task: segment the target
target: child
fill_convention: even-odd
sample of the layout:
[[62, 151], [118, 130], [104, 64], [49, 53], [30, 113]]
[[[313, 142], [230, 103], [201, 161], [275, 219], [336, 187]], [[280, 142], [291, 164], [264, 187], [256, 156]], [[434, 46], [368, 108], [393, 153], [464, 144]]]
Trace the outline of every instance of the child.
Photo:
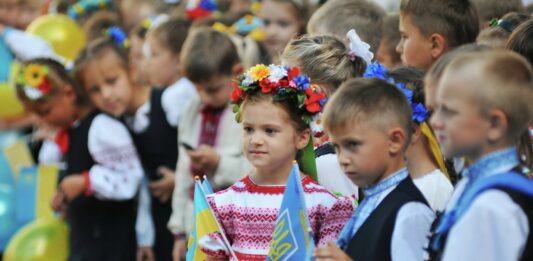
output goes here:
[[313, 13], [307, 26], [307, 30], [309, 34], [333, 34], [341, 39], [345, 39], [346, 34], [350, 29], [355, 29], [364, 42], [368, 43], [372, 52], [376, 52], [380, 44], [381, 34], [381, 29], [383, 20], [386, 15], [385, 11], [373, 1], [363, 0], [337, 0], [333, 1], [328, 1]]
[[[357, 54], [350, 49], [343, 41], [332, 35], [305, 35], [298, 39], [292, 40], [285, 49], [282, 55], [282, 61], [285, 66], [298, 66], [304, 74], [308, 75], [313, 84], [317, 85], [329, 96], [333, 94], [343, 82], [355, 77], [362, 76], [367, 63]], [[358, 189], [344, 174], [338, 165], [338, 161], [333, 148], [327, 141], [327, 135], [323, 135], [323, 129], [313, 130], [314, 141], [316, 149], [317, 177], [317, 182], [328, 189], [346, 196], [358, 196]]]
[[66, 162], [66, 169], [60, 178], [59, 189], [53, 200], [53, 209], [59, 210], [63, 202], [67, 201], [67, 221], [70, 226], [70, 260], [133, 260], [135, 256], [135, 204], [134, 197], [143, 174], [141, 165], [131, 138], [127, 130], [120, 122], [94, 109], [86, 99], [86, 95], [69, 76], [62, 65], [51, 60], [37, 59], [26, 62], [17, 78], [16, 85], [18, 95], [27, 110], [38, 115], [44, 122], [63, 129], [60, 133], [58, 141]]
[[289, 41], [295, 36], [305, 32], [305, 26], [307, 21], [306, 8], [301, 2], [294, 0], [266, 0], [262, 2], [260, 11], [258, 15], [263, 21], [266, 37], [262, 44], [266, 50], [270, 58], [269, 62], [275, 63], [279, 64], [280, 58], [279, 56]]
[[[232, 94], [232, 99], [238, 108], [237, 120], [242, 120], [243, 136], [243, 149], [248, 160], [254, 168], [247, 176], [226, 190], [208, 196], [208, 200], [215, 216], [226, 234], [233, 250], [240, 260], [264, 260], [267, 256], [288, 177], [297, 154], [305, 148], [310, 141], [310, 133], [309, 120], [321, 111], [321, 105], [325, 100], [325, 94], [309, 84], [309, 80], [306, 76], [300, 75], [297, 67], [291, 68], [273, 65], [256, 65], [240, 77]], [[323, 246], [329, 241], [336, 239], [344, 223], [353, 209], [349, 198], [338, 198], [316, 183], [309, 176], [303, 176], [302, 183], [310, 225], [312, 229], [314, 241], [319, 246]], [[199, 241], [200, 246], [209, 258], [230, 258], [230, 252], [213, 234], [208, 239]], [[305, 169], [305, 164], [300, 164], [301, 168]], [[303, 96], [305, 100], [298, 100]]]
[[398, 29], [399, 25], [399, 14], [392, 14], [394, 15], [389, 15], [384, 18], [382, 29], [381, 33], [382, 35], [379, 47], [376, 53], [376, 59], [379, 63], [383, 64], [386, 69], [392, 70], [401, 65], [401, 58], [400, 54], [396, 51], [396, 47], [402, 38]]
[[474, 5], [468, 0], [402, 0], [400, 8], [400, 20], [399, 29], [402, 36], [401, 40], [397, 47], [397, 51], [401, 54], [403, 65], [410, 66], [423, 70], [427, 70], [431, 65], [435, 61], [446, 52], [464, 44], [474, 42], [479, 31], [479, 24], [477, 12]]
[[423, 76], [423, 72], [411, 67], [400, 67], [388, 73], [387, 76], [392, 78], [394, 82], [404, 84], [407, 89], [413, 92], [409, 101], [411, 105], [413, 116], [413, 132], [409, 146], [406, 153], [407, 168], [414, 183], [424, 196], [432, 209], [438, 212], [442, 212], [445, 208], [448, 201], [453, 191], [453, 186], [451, 180], [450, 170], [447, 167], [432, 129], [429, 126], [428, 110], [424, 107]]
[[[531, 180], [524, 176], [515, 145], [516, 141], [533, 119], [533, 73], [530, 66], [525, 59], [508, 51], [491, 51], [493, 52], [464, 54], [458, 56], [446, 67], [437, 91], [437, 109], [431, 122], [446, 157], [465, 157], [470, 164], [452, 197], [445, 214], [438, 226], [430, 246], [434, 260], [533, 260], [533, 247], [531, 239], [532, 197], [507, 186], [488, 185], [490, 180], [499, 179], [508, 184], [514, 179], [532, 189]], [[481, 184], [487, 185], [483, 191], [479, 190]]]
[[199, 28], [192, 30], [183, 46], [181, 60], [184, 73], [196, 86], [200, 99], [191, 101], [179, 122], [178, 138], [179, 154], [183, 155], [178, 162], [176, 170], [176, 182], [172, 202], [173, 212], [168, 224], [169, 229], [175, 234], [174, 259], [185, 256], [185, 237], [193, 225], [193, 210], [192, 191], [194, 184], [194, 176], [202, 176], [207, 175], [215, 189], [225, 188], [232, 184], [242, 177], [250, 168], [242, 151], [242, 143], [241, 139], [227, 138], [239, 136], [243, 131], [234, 120], [230, 106], [232, 86], [232, 80], [243, 71], [235, 45], [226, 34], [207, 28]]
[[[99, 108], [117, 117], [124, 117], [139, 151], [151, 191], [146, 210], [149, 214], [139, 212], [138, 224], [146, 222], [150, 224], [152, 218], [155, 229], [155, 239], [150, 239], [148, 235], [151, 231], [138, 232], [140, 251], [149, 252], [148, 247], [153, 247], [155, 258], [166, 260], [171, 259], [173, 235], [165, 228], [171, 213], [171, 204], [170, 199], [174, 186], [174, 169], [178, 160], [177, 135], [177, 122], [182, 116], [188, 102], [196, 97], [194, 86], [186, 78], [176, 79], [176, 84], [164, 89], [158, 89], [140, 85], [134, 82], [128, 69], [129, 67], [127, 52], [111, 39], [101, 39], [91, 43], [76, 62], [75, 70], [78, 78], [86, 89], [92, 102]], [[187, 36], [188, 27], [174, 28], [183, 39]], [[173, 60], [158, 64], [165, 67], [176, 66], [179, 60]], [[175, 41], [174, 45], [181, 45], [180, 41]], [[140, 211], [146, 211], [141, 204]], [[179, 73], [171, 77], [180, 77]], [[139, 225], [139, 229], [145, 229]], [[150, 219], [145, 221], [144, 217]]]
[[524, 6], [521, 0], [509, 0], [505, 1], [493, 0], [472, 0], [472, 2], [476, 7], [479, 14], [479, 21], [480, 29], [484, 29], [489, 27], [491, 19], [501, 19], [506, 14], [510, 12], [525, 12]]
[[497, 20], [496, 19], [492, 20], [491, 26], [482, 30], [478, 36], [476, 41], [477, 43], [489, 46], [493, 48], [504, 48], [507, 41], [512, 33], [516, 28], [519, 25], [523, 22], [532, 19], [531, 14], [511, 12], [504, 15], [501, 19]]
[[313, 254], [316, 260], [387, 260], [423, 260], [423, 248], [427, 241], [427, 235], [434, 215], [423, 196], [413, 183], [405, 167], [404, 156], [411, 137], [411, 109], [403, 93], [395, 86], [383, 80], [377, 79], [354, 79], [343, 84], [326, 106], [324, 113], [324, 126], [333, 143], [345, 174], [358, 186], [364, 188], [365, 197], [343, 229], [337, 242], [338, 246], [332, 242], [325, 247], [317, 249]]

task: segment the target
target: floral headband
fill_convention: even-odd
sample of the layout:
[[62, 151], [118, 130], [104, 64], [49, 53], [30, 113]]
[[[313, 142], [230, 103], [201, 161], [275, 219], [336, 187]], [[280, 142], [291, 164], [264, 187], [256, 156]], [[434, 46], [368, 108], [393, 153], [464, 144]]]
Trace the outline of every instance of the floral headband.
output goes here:
[[43, 100], [47, 99], [51, 97], [52, 92], [56, 87], [52, 81], [49, 76], [50, 71], [48, 67], [44, 65], [38, 64], [34, 64], [30, 63], [30, 64], [21, 67], [17, 76], [16, 81], [17, 86], [22, 90], [24, 94], [29, 100], [34, 101]]
[[298, 67], [294, 67], [290, 68], [285, 66], [257, 64], [239, 77], [233, 84], [234, 88], [231, 97], [234, 104], [234, 112], [237, 113], [237, 120], [240, 121], [239, 108], [247, 93], [255, 91], [260, 91], [265, 94], [274, 94], [274, 100], [281, 101], [279, 100], [293, 99], [297, 102], [297, 106], [302, 112], [302, 120], [308, 124], [310, 124], [318, 118], [321, 111], [322, 111], [327, 99], [325, 93], [315, 86], [311, 85], [309, 78], [305, 75], [301, 75]]
[[405, 84], [401, 83], [396, 83], [394, 79], [386, 75], [387, 71], [382, 64], [375, 63], [367, 66], [366, 70], [363, 77], [368, 78], [376, 78], [384, 80], [388, 82], [396, 85], [403, 93], [407, 98], [411, 107], [412, 111], [412, 119], [415, 123], [420, 125], [421, 123], [425, 122], [428, 116], [428, 111], [422, 103], [417, 103], [413, 102], [413, 91], [406, 88]]

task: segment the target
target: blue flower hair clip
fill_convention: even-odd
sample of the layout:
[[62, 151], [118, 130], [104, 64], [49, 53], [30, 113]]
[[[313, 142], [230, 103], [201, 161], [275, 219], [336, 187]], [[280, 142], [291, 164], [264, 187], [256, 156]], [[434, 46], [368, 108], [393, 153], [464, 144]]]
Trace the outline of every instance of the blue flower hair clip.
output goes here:
[[413, 102], [413, 92], [406, 87], [404, 83], [398, 83], [391, 77], [387, 77], [387, 71], [382, 64], [377, 63], [373, 63], [368, 65], [363, 75], [364, 78], [376, 78], [384, 80], [397, 86], [398, 89], [400, 89], [407, 99], [410, 104], [412, 111], [412, 119], [416, 124], [420, 124], [426, 121], [428, 116], [428, 111], [422, 103], [417, 103]]
[[95, 10], [101, 10], [110, 9], [112, 6], [112, 0], [82, 0], [68, 8], [68, 15], [74, 20], [76, 20], [81, 17], [88, 13], [89, 13]]
[[130, 42], [126, 34], [121, 28], [116, 26], [113, 26], [105, 30], [105, 35], [111, 38], [119, 47], [124, 48], [129, 48], [130, 44]]

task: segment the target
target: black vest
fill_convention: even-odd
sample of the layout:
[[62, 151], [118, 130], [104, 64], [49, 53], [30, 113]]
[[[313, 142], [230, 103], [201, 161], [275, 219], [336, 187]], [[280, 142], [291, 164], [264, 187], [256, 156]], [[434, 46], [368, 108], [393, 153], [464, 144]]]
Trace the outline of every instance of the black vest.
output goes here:
[[[149, 125], [146, 130], [137, 134], [132, 132], [132, 135], [143, 165], [147, 177], [152, 181], [160, 178], [157, 172], [157, 168], [161, 166], [165, 166], [171, 169], [175, 169], [178, 157], [177, 134], [177, 128], [170, 125], [167, 120], [165, 111], [163, 109], [161, 101], [162, 95], [166, 89], [158, 89], [154, 88], [151, 93], [150, 102]], [[183, 106], [177, 104], [175, 106]]]
[[[118, 201], [104, 201], [91, 196], [80, 195], [68, 203], [67, 214], [67, 221], [70, 226], [70, 255], [69, 260], [131, 260], [135, 258], [136, 243], [135, 234], [135, 220], [136, 216], [134, 200]], [[89, 170], [95, 163], [89, 152], [88, 145], [89, 130], [95, 117], [101, 112], [95, 111], [80, 121], [78, 125], [69, 129], [69, 149], [65, 157], [67, 168], [64, 176], [82, 173]]]
[[[525, 247], [521, 257], [519, 260], [522, 261], [528, 261], [533, 260], [533, 235], [532, 231], [533, 227], [533, 199], [525, 195], [512, 190], [513, 189], [495, 187], [494, 189], [497, 189], [508, 194], [515, 203], [520, 206], [526, 215], [528, 219], [529, 233]], [[445, 233], [442, 237], [441, 247], [435, 251], [429, 250], [428, 251], [430, 255], [430, 260], [442, 260], [442, 257], [446, 243], [447, 239], [448, 233]], [[434, 222], [432, 226], [432, 231], [435, 231], [438, 226], [440, 220], [444, 214], [440, 214], [438, 218]], [[518, 175], [521, 175], [521, 168], [516, 168], [512, 171]], [[435, 238], [435, 234], [434, 233], [430, 239], [430, 246]]]
[[414, 184], [409, 176], [407, 177], [391, 192], [387, 195], [374, 211], [373, 211], [354, 236], [349, 243], [346, 252], [353, 260], [378, 261], [387, 260], [391, 260], [391, 240], [397, 214], [402, 206], [410, 202], [419, 202], [428, 205], [424, 197]]

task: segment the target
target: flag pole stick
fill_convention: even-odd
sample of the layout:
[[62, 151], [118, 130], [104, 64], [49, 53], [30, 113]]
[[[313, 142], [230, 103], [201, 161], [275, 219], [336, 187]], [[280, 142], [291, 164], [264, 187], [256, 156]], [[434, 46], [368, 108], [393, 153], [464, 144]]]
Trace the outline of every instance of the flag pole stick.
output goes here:
[[[232, 249], [228, 239], [223, 230], [221, 225], [217, 219], [213, 214], [214, 219], [220, 231], [224, 243], [228, 249], [235, 260], [239, 260], [236, 255], [234, 251]], [[205, 192], [201, 183], [200, 183], [199, 186], [201, 190], [204, 197], [206, 196]], [[213, 213], [213, 211], [210, 204], [208, 203], [211, 213]], [[200, 182], [199, 180], [196, 180], [196, 182]], [[207, 201], [207, 198], [204, 199]]]

